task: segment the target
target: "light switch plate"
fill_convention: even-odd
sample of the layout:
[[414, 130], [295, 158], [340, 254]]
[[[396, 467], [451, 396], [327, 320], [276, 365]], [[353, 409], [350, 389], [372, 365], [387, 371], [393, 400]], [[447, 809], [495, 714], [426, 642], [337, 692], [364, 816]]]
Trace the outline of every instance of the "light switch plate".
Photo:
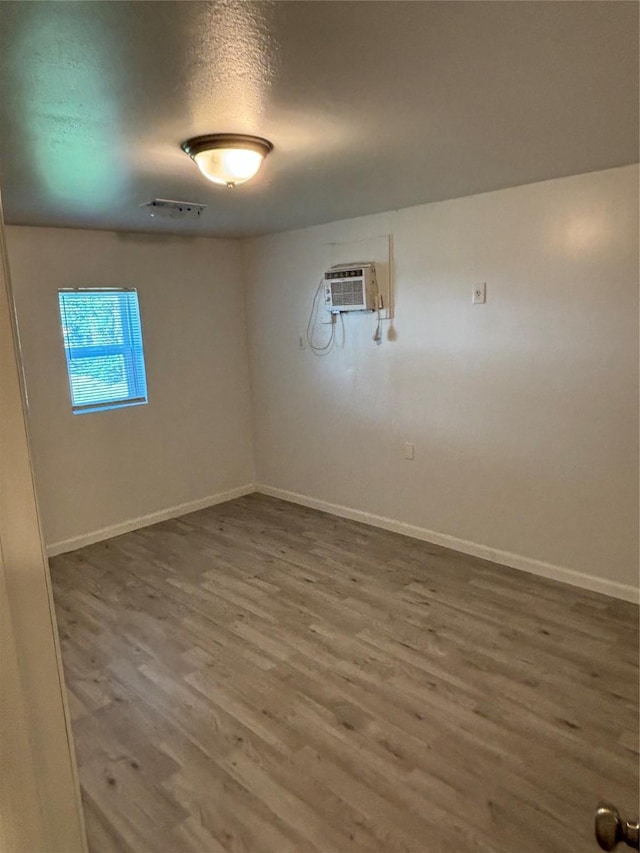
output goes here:
[[473, 304], [484, 304], [486, 301], [486, 283], [483, 282], [474, 286], [472, 300]]

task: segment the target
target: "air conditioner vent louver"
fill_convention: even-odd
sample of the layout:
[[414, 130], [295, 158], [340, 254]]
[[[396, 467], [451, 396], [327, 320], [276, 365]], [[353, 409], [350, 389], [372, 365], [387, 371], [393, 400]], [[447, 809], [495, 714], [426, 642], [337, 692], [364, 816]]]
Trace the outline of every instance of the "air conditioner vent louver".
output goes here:
[[346, 281], [342, 282], [331, 282], [331, 294], [333, 304], [340, 304], [344, 306], [362, 305], [363, 297], [361, 281]]

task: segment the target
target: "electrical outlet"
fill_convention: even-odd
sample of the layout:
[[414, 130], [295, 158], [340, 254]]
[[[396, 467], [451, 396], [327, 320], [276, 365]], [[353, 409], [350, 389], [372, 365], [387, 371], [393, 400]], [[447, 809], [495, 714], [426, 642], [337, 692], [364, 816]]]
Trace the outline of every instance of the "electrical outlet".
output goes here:
[[415, 457], [415, 447], [413, 443], [409, 442], [404, 442], [404, 459], [409, 461], [413, 461]]
[[473, 304], [484, 304], [486, 301], [486, 283], [481, 283], [474, 286], [472, 300]]

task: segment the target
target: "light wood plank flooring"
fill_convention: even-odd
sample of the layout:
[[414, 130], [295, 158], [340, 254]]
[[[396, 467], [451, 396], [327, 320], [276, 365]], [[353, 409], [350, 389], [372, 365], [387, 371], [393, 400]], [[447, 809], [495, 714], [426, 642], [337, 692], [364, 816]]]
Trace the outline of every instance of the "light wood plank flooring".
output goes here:
[[638, 800], [638, 607], [267, 497], [253, 495], [53, 558], [52, 574], [91, 853], [383, 853], [594, 853], [593, 814], [598, 798], [607, 797], [634, 818]]

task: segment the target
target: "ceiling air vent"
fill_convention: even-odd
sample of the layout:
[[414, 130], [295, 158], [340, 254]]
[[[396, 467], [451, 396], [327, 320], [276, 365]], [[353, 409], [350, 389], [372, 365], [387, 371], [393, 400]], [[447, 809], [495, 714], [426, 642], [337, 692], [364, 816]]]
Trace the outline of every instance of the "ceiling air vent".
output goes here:
[[155, 199], [151, 201], [140, 205], [140, 207], [146, 209], [151, 217], [158, 218], [185, 219], [198, 219], [201, 215], [207, 205], [190, 202], [179, 201], [163, 199]]

